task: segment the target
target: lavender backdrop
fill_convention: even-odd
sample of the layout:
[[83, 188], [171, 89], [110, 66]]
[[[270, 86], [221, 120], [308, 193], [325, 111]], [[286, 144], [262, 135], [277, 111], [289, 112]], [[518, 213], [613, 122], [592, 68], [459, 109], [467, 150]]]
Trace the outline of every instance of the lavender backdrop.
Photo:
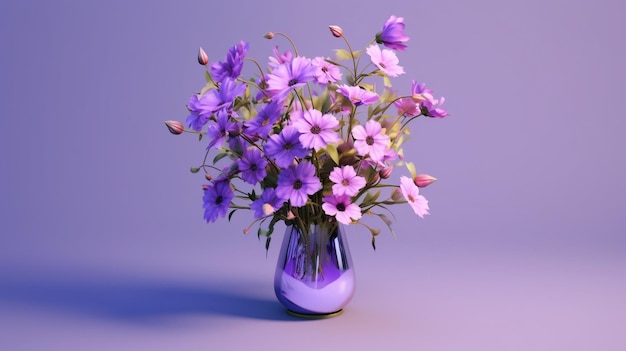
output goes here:
[[[0, 158], [2, 165], [0, 275], [0, 350], [217, 349], [291, 349], [297, 343], [304, 351], [326, 345], [406, 350], [625, 350], [626, 297], [626, 191], [625, 84], [624, 4], [619, 1], [574, 2], [568, 1], [323, 1], [313, 3], [180, 1], [163, 4], [145, 1], [3, 1], [0, 5]], [[274, 44], [287, 49], [285, 40], [267, 41], [260, 36], [268, 30], [289, 32], [305, 56], [329, 55], [343, 44], [328, 33], [327, 24], [341, 25], [355, 47], [365, 46], [391, 13], [405, 17], [411, 47], [399, 57], [408, 74], [394, 80], [394, 86], [409, 88], [411, 79], [421, 80], [446, 97], [450, 118], [417, 122], [406, 152], [422, 171], [440, 179], [423, 193], [430, 199], [432, 215], [421, 221], [407, 208], [397, 208], [397, 239], [381, 234], [376, 253], [369, 247], [369, 234], [348, 227], [359, 283], [356, 296], [342, 317], [321, 321], [300, 321], [287, 316], [272, 294], [272, 277], [282, 229], [266, 257], [262, 242], [240, 233], [251, 216], [239, 215], [234, 223], [202, 223], [200, 177], [187, 171], [201, 160], [203, 145], [191, 136], [171, 136], [161, 121], [185, 118], [187, 97], [203, 83], [202, 68], [194, 62], [198, 46], [204, 46], [211, 60], [221, 60], [230, 46], [242, 39], [250, 42], [250, 55], [264, 61]]]

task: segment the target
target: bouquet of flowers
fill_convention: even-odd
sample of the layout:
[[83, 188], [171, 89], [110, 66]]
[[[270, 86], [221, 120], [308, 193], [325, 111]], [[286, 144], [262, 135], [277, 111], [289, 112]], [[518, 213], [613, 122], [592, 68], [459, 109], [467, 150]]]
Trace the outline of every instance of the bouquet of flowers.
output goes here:
[[[231, 47], [223, 61], [210, 63], [207, 54], [200, 48], [197, 61], [205, 67], [206, 85], [189, 99], [186, 127], [179, 121], [165, 121], [172, 134], [194, 133], [207, 143], [202, 165], [190, 168], [192, 173], [203, 172], [208, 183], [202, 186], [204, 218], [208, 223], [224, 217], [230, 219], [237, 210], [252, 210], [254, 219], [243, 231], [247, 234], [253, 226], [258, 224], [258, 235], [266, 237], [267, 249], [276, 223], [282, 221], [306, 233], [312, 225], [330, 226], [359, 224], [371, 231], [373, 248], [379, 231], [360, 221], [364, 215], [378, 216], [389, 228], [392, 233], [389, 206], [408, 203], [420, 218], [429, 213], [428, 201], [418, 190], [436, 181], [433, 176], [417, 173], [413, 164], [406, 161], [401, 147], [409, 135], [408, 124], [419, 117], [442, 118], [448, 115], [441, 107], [445, 98], [436, 98], [424, 83], [413, 82], [407, 94], [397, 94], [392, 88], [391, 79], [405, 73], [395, 52], [407, 49], [403, 17], [391, 16], [364, 50], [354, 51], [342, 29], [335, 25], [328, 26], [333, 37], [344, 39], [347, 49], [336, 49], [334, 57], [302, 57], [290, 37], [280, 32], [268, 32], [263, 36], [268, 40], [280, 36], [287, 39], [293, 49], [281, 53], [276, 46], [265, 68], [256, 60], [247, 56], [249, 45], [243, 41]], [[398, 183], [391, 183], [394, 167], [407, 166], [410, 177], [401, 175]], [[242, 67], [248, 62], [259, 72], [253, 78], [241, 77]], [[382, 88], [378, 90], [374, 80], [382, 81]]]

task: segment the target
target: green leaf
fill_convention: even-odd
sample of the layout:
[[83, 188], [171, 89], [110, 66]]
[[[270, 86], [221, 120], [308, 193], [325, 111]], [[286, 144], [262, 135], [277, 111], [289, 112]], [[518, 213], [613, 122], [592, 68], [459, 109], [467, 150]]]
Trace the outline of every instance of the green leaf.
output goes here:
[[347, 50], [341, 49], [336, 49], [335, 52], [337, 61], [338, 60], [343, 60], [352, 59], [353, 57]]
[[227, 156], [228, 154], [223, 152], [218, 154], [217, 154], [213, 160], [213, 164], [215, 164], [220, 160]]
[[336, 165], [339, 165], [339, 156], [338, 151], [336, 145], [332, 144], [328, 144], [326, 147], [326, 151], [331, 159], [335, 162]]
[[266, 256], [269, 249], [271, 240], [271, 236], [268, 236], [266, 239], [265, 247], [266, 251]]
[[375, 236], [372, 236], [371, 244], [373, 248], [373, 250], [376, 250], [375, 240]]
[[190, 169], [191, 173], [198, 173], [200, 169], [199, 167], [191, 167]]
[[410, 173], [412, 178], [415, 178], [416, 174], [416, 170], [414, 164], [411, 162], [406, 162], [407, 169], [408, 169]]
[[198, 140], [201, 141], [203, 137], [203, 133], [200, 133], [198, 137]]
[[237, 209], [233, 209], [228, 215], [228, 220], [230, 223], [233, 214], [235, 213]]
[[383, 80], [385, 87], [391, 87], [392, 85], [390, 80], [387, 75], [384, 75], [383, 78]]

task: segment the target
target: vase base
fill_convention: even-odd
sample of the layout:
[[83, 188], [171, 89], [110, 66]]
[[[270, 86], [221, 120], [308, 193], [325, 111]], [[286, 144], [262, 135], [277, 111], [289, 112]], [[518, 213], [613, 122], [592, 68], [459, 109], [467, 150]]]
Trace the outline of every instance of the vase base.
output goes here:
[[295, 312], [288, 309], [286, 310], [289, 315], [301, 318], [308, 319], [323, 319], [332, 318], [340, 315], [343, 313], [343, 309], [341, 309], [335, 312], [322, 314], [307, 314]]

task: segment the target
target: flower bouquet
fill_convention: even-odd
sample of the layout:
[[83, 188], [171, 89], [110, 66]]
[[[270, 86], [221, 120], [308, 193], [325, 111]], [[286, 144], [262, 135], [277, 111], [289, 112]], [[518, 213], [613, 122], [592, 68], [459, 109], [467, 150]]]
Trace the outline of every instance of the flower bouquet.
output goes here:
[[[420, 218], [429, 213], [428, 201], [419, 190], [436, 180], [427, 174], [417, 174], [413, 164], [405, 160], [402, 145], [409, 135], [409, 124], [419, 117], [442, 118], [448, 115], [441, 107], [445, 98], [435, 98], [432, 91], [414, 80], [408, 93], [398, 95], [392, 88], [391, 79], [405, 73], [395, 52], [405, 50], [408, 39], [402, 17], [391, 16], [364, 50], [353, 50], [343, 30], [337, 26], [329, 26], [332, 36], [343, 39], [347, 49], [337, 49], [333, 58], [320, 56], [312, 58], [301, 56], [290, 37], [280, 32], [268, 32], [263, 37], [270, 39], [281, 36], [287, 39], [292, 49], [281, 53], [276, 45], [265, 67], [255, 59], [247, 57], [249, 45], [243, 41], [231, 47], [223, 61], [210, 63], [207, 54], [200, 48], [197, 61], [205, 67], [206, 85], [189, 99], [186, 128], [178, 121], [165, 122], [172, 134], [194, 133], [207, 142], [202, 165], [190, 168], [193, 173], [202, 171], [209, 183], [203, 186], [204, 219], [210, 223], [227, 216], [229, 220], [237, 210], [252, 210], [254, 219], [243, 231], [248, 234], [253, 225], [258, 224], [258, 235], [265, 238], [268, 247], [276, 223], [283, 221], [306, 234], [313, 224], [335, 228], [339, 223], [364, 225], [371, 233], [373, 248], [379, 231], [359, 221], [365, 215], [378, 216], [392, 232], [388, 206], [408, 203]], [[400, 175], [398, 184], [391, 182], [394, 167], [406, 165], [410, 176]], [[245, 63], [250, 63], [259, 72], [250, 78], [241, 77], [241, 73]], [[377, 89], [376, 80], [382, 81], [382, 89]]]

